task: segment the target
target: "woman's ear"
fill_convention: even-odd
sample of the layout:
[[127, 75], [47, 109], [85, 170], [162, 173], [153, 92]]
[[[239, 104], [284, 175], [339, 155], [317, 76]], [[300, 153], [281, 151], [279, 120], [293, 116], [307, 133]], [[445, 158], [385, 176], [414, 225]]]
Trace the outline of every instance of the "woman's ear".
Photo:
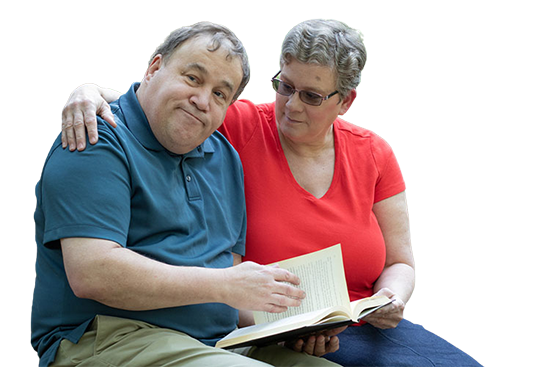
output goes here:
[[357, 93], [355, 89], [354, 89], [349, 92], [348, 96], [343, 99], [341, 103], [340, 112], [339, 110], [339, 115], [343, 115], [348, 111], [351, 106], [357, 95]]

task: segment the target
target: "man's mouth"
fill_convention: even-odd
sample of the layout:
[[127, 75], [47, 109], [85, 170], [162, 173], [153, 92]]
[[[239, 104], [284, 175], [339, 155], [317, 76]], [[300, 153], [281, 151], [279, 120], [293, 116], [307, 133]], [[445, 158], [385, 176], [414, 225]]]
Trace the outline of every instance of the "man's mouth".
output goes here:
[[198, 117], [194, 114], [190, 112], [186, 109], [182, 108], [180, 108], [183, 112], [191, 117], [195, 120], [203, 125], [204, 125], [204, 122]]

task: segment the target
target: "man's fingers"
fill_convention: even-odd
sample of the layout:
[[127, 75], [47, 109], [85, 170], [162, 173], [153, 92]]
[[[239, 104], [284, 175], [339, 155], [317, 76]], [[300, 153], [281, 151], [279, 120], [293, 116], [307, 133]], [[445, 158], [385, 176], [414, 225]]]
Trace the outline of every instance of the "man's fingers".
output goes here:
[[278, 306], [282, 308], [286, 308], [281, 312], [287, 311], [285, 310], [289, 307], [297, 307], [301, 305], [301, 299], [296, 298], [292, 298], [284, 295], [278, 294], [272, 294], [270, 301], [270, 305], [271, 304]]
[[279, 268], [278, 264], [271, 267], [274, 279], [277, 281], [290, 283], [295, 285], [299, 285], [300, 281], [299, 277], [285, 269]]
[[280, 285], [284, 287], [276, 293], [272, 293], [268, 301], [266, 312], [277, 313], [285, 312], [290, 307], [297, 307], [301, 305], [302, 300], [305, 296], [305, 292], [299, 289], [285, 284]]
[[279, 264], [275, 264], [267, 266], [271, 269], [271, 271], [273, 276], [275, 280], [282, 282], [288, 282], [297, 285], [299, 285], [300, 281], [298, 277], [289, 271], [285, 269], [279, 267]]
[[296, 287], [301, 283], [299, 277], [292, 273], [287, 270], [278, 267], [278, 264], [271, 267], [272, 276], [274, 280], [278, 282], [277, 288], [274, 288], [274, 292], [285, 296], [291, 298], [303, 299], [306, 295], [304, 291]]
[[[300, 301], [306, 297], [305, 291], [291, 285], [284, 283], [278, 283], [273, 290], [273, 295], [279, 295], [285, 299], [283, 300], [296, 300]], [[292, 304], [285, 304], [291, 306], [300, 306], [293, 301]]]
[[284, 312], [288, 310], [288, 307], [279, 305], [277, 304], [269, 303], [264, 306], [262, 311], [268, 312], [271, 313], [280, 313]]

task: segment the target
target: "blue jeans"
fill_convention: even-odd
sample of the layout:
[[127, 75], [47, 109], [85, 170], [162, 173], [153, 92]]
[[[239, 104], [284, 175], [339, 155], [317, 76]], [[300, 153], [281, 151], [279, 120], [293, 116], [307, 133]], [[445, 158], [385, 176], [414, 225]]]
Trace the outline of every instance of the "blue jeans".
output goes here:
[[345, 331], [339, 334], [340, 348], [337, 352], [325, 355], [324, 357], [343, 366], [370, 366], [374, 367], [425, 366], [451, 367], [464, 366], [473, 366], [480, 367], [481, 365], [468, 355], [436, 335], [426, 330], [422, 326], [414, 324], [406, 320], [402, 320], [397, 328], [384, 330], [376, 328], [368, 324], [361, 326], [348, 327]]

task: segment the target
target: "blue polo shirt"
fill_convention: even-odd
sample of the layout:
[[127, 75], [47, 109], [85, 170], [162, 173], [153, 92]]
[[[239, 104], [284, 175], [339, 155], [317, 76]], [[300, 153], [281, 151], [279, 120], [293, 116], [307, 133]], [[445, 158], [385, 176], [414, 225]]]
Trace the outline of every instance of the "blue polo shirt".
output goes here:
[[141, 320], [162, 327], [174, 329], [188, 334], [211, 346], [236, 327], [238, 315], [236, 310], [224, 304], [213, 303], [146, 311], [129, 311], [112, 308], [92, 300], [76, 298], [70, 287], [64, 269], [59, 239], [75, 237], [99, 238], [113, 241], [144, 256], [172, 265], [223, 268], [231, 266], [233, 261], [232, 252], [243, 255], [246, 225], [243, 173], [238, 154], [221, 134], [216, 132], [197, 148], [185, 155], [176, 155], [166, 150], [156, 139], [135, 94], [140, 84], [136, 83], [118, 100], [110, 104], [118, 125], [116, 129], [98, 118], [99, 141], [82, 152], [72, 152], [61, 147], [61, 141], [59, 136], [47, 156], [41, 178], [36, 187], [37, 206], [35, 213], [37, 253], [36, 278], [32, 311], [32, 344], [41, 358], [41, 364], [46, 365], [54, 359], [60, 341], [64, 338], [76, 343], [96, 315], [100, 314]]

